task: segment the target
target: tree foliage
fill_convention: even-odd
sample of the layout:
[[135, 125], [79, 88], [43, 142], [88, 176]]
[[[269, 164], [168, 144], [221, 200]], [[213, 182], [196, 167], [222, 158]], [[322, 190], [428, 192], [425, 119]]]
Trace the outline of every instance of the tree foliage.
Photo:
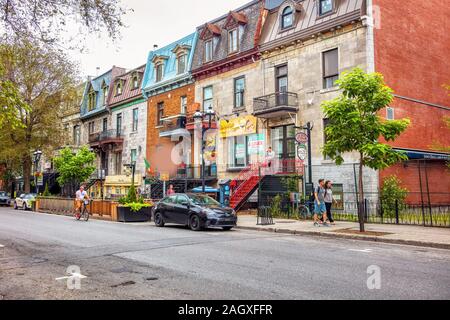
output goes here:
[[4, 78], [4, 66], [0, 63], [0, 127], [4, 126], [7, 122], [12, 127], [22, 126], [23, 125], [17, 118], [18, 112], [22, 109], [29, 110], [29, 108], [22, 99], [20, 95], [19, 91], [15, 85], [10, 81]]
[[[63, 128], [60, 123], [61, 108], [69, 103], [75, 103], [73, 99], [76, 85], [76, 68], [60, 50], [55, 50], [49, 47], [43, 47], [31, 40], [8, 44], [4, 43], [0, 45], [0, 64], [4, 69], [3, 81], [7, 81], [14, 85], [23, 103], [17, 105], [13, 113], [19, 125], [15, 125], [13, 121], [7, 121], [0, 128], [0, 160], [16, 161], [22, 165], [22, 173], [25, 178], [31, 176], [31, 155], [36, 149], [40, 149], [49, 157], [53, 156], [53, 150], [61, 145]], [[29, 193], [29, 185], [25, 182], [25, 191]]]
[[[367, 74], [361, 68], [356, 68], [342, 75], [341, 79], [337, 82], [343, 93], [337, 98], [323, 103], [324, 116], [329, 120], [329, 125], [324, 129], [328, 140], [323, 149], [324, 155], [332, 159], [339, 165], [344, 164], [344, 153], [357, 152], [360, 158], [359, 179], [359, 197], [361, 202], [364, 198], [363, 179], [363, 167], [368, 167], [377, 170], [384, 169], [396, 163], [407, 159], [406, 155], [396, 151], [390, 146], [382, 142], [382, 138], [388, 142], [393, 141], [409, 127], [409, 119], [386, 121], [379, 116], [379, 112], [390, 105], [393, 101], [393, 90], [385, 85], [383, 77], [380, 73]], [[360, 205], [360, 219], [361, 231], [364, 231], [364, 223], [362, 211]]]
[[59, 155], [53, 159], [56, 170], [59, 174], [57, 180], [60, 186], [62, 187], [67, 184], [79, 184], [88, 180], [94, 172], [96, 168], [94, 165], [94, 161], [97, 156], [86, 147], [82, 147], [75, 155], [70, 148], [66, 148], [60, 151]]
[[401, 181], [395, 176], [391, 176], [384, 179], [381, 189], [380, 200], [381, 200], [384, 216], [391, 218], [395, 217], [396, 207], [401, 208], [404, 204], [408, 193], [408, 189], [401, 187]]
[[54, 0], [50, 1], [44, 0], [0, 0], [0, 20], [6, 34], [21, 38], [31, 38], [47, 44], [53, 44], [61, 41], [68, 29], [75, 29], [71, 34], [78, 35], [74, 38], [66, 40], [75, 45], [76, 40], [80, 41], [79, 36], [106, 31], [109, 36], [114, 39], [118, 37], [119, 33], [119, 29], [123, 26], [122, 17], [126, 12], [118, 0]]

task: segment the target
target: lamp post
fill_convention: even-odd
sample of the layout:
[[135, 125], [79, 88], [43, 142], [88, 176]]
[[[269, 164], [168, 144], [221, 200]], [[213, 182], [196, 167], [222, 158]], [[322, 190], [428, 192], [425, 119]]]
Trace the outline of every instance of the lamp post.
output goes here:
[[33, 157], [35, 168], [35, 177], [34, 181], [35, 181], [36, 194], [39, 194], [38, 182], [37, 181], [37, 176], [36, 174], [38, 169], [38, 165], [41, 159], [42, 153], [42, 151], [38, 150], [33, 153]]
[[[212, 122], [215, 116], [215, 113], [212, 107], [210, 106], [207, 111], [203, 113], [199, 110], [196, 111], [194, 115], [194, 122], [201, 121], [202, 129], [201, 142], [202, 140], [201, 150], [202, 164], [201, 171], [202, 187], [202, 191], [204, 194], [206, 190], [205, 179], [205, 154], [206, 145], [204, 137], [205, 137], [205, 133], [212, 127]], [[206, 127], [202, 124], [205, 119], [208, 120], [208, 126]]]

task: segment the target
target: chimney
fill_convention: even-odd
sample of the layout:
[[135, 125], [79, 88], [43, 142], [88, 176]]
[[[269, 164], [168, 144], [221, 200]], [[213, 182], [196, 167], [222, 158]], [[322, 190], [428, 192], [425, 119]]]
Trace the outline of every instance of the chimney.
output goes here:
[[98, 76], [100, 71], [100, 67], [96, 67], [96, 76]]
[[156, 44], [154, 44], [153, 47], [154, 50], [158, 49], [158, 45]]

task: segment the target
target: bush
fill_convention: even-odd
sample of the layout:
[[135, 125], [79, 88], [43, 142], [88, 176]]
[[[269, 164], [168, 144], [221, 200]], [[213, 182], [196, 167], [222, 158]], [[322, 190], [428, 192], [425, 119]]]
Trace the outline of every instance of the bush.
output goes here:
[[404, 205], [409, 190], [401, 187], [401, 181], [395, 176], [391, 176], [383, 180], [381, 191], [381, 196], [380, 198], [382, 206], [384, 216], [390, 218], [395, 218], [396, 206], [400, 208]]
[[131, 209], [131, 211], [136, 212], [140, 211], [143, 208], [151, 207], [152, 205], [151, 204], [147, 204], [144, 202], [144, 198], [141, 196], [137, 197], [135, 185], [131, 186], [126, 196], [123, 197], [118, 200], [119, 204], [123, 206]]

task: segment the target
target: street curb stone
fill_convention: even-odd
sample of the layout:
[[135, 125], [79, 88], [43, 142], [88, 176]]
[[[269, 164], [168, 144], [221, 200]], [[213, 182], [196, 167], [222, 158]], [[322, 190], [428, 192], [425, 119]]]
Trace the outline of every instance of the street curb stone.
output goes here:
[[350, 235], [334, 233], [326, 233], [306, 231], [300, 231], [284, 229], [269, 228], [265, 229], [254, 227], [236, 226], [237, 229], [266, 232], [295, 235], [304, 236], [312, 236], [328, 238], [337, 238], [353, 240], [366, 241], [377, 242], [382, 243], [397, 244], [415, 246], [433, 248], [441, 249], [450, 250], [450, 244], [440, 243], [436, 243], [420, 241], [409, 240], [395, 239], [389, 239], [377, 237], [370, 236], [356, 235]]

